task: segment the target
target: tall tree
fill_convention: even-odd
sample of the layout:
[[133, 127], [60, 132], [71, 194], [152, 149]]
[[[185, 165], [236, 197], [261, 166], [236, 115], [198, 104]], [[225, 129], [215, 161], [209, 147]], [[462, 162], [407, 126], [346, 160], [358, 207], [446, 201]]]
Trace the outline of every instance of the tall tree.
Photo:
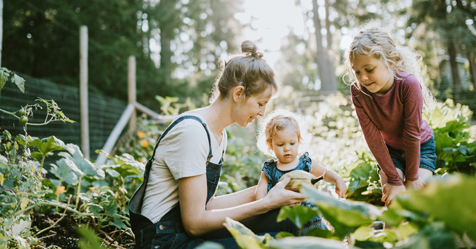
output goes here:
[[321, 33], [322, 27], [318, 9], [319, 8], [317, 0], [312, 0], [312, 6], [313, 20], [315, 28], [315, 35], [317, 50], [317, 54], [316, 59], [318, 67], [320, 77], [321, 85], [321, 91], [325, 94], [336, 93], [337, 89], [335, 77], [335, 72], [330, 70], [331, 69], [330, 65], [330, 61], [328, 57], [328, 53], [327, 49], [323, 45], [323, 38]]
[[470, 61], [470, 72], [473, 79], [475, 78], [474, 61], [470, 59], [475, 50], [475, 45], [476, 37], [471, 29], [471, 27], [474, 31], [474, 18], [476, 9], [472, 1], [451, 1], [439, 0], [434, 2], [432, 8], [428, 8], [427, 1], [421, 0], [414, 0], [412, 6], [408, 8], [409, 17], [408, 26], [413, 28], [411, 34], [418, 30], [423, 24], [426, 28], [426, 32], [432, 31], [438, 34], [438, 38], [437, 42], [445, 49], [448, 54], [451, 70], [451, 76], [453, 88], [453, 97], [456, 103], [461, 101], [461, 80], [459, 76], [459, 71], [458, 64], [456, 59], [458, 55], [467, 54]]

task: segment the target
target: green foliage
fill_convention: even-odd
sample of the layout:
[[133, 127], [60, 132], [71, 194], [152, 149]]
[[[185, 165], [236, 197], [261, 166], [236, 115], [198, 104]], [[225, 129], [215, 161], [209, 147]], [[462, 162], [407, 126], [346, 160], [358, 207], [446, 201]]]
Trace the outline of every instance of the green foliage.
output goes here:
[[80, 235], [81, 235], [81, 239], [78, 242], [79, 247], [82, 249], [97, 249], [106, 248], [102, 246], [102, 242], [97, 238], [97, 236], [94, 231], [86, 227], [78, 227], [77, 229]]
[[350, 173], [350, 180], [347, 192], [345, 198], [361, 201], [363, 201], [377, 205], [382, 205], [381, 198], [382, 190], [379, 178], [378, 171], [375, 161], [367, 154], [363, 152], [360, 156], [359, 159], [352, 163], [358, 165]]
[[433, 128], [436, 145], [437, 164], [438, 174], [457, 172], [473, 175], [476, 175], [476, 143], [469, 132], [469, 122], [471, 119], [472, 113], [467, 106], [455, 105], [450, 99], [443, 103], [439, 103], [437, 108], [428, 116], [430, 126]]
[[316, 205], [320, 214], [322, 214], [325, 219], [328, 220], [335, 230], [332, 236], [341, 239], [347, 236], [358, 228], [365, 225], [369, 225], [382, 213], [375, 206], [361, 202], [355, 202], [343, 200], [342, 201], [336, 200], [333, 196], [326, 195], [316, 189], [303, 186], [301, 189], [302, 193], [308, 197], [307, 201]]
[[[392, 213], [413, 219], [421, 225], [426, 225], [429, 221], [434, 220], [442, 221], [448, 229], [462, 235], [466, 233], [473, 241], [476, 241], [476, 233], [474, 230], [474, 224], [476, 224], [476, 217], [472, 211], [476, 209], [476, 200], [473, 198], [467, 198], [464, 193], [469, 189], [475, 189], [476, 185], [476, 178], [459, 174], [455, 174], [450, 176], [436, 179], [432, 181], [421, 191], [408, 191], [404, 194], [396, 198], [390, 209], [396, 211]], [[402, 209], [411, 211], [419, 216], [414, 217], [401, 212]], [[424, 222], [419, 219], [421, 217]]]
[[25, 91], [25, 87], [24, 86], [25, 81], [24, 79], [13, 72], [3, 67], [1, 67], [0, 70], [0, 91], [1, 93], [1, 89], [5, 86], [6, 82], [10, 79], [13, 83], [15, 83], [21, 92], [23, 92]]

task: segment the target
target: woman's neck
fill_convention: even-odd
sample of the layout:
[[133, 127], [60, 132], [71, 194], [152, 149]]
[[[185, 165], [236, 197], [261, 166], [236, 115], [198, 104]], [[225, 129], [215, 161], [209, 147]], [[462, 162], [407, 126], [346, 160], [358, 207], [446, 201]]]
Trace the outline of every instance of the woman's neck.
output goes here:
[[230, 125], [234, 123], [231, 117], [231, 107], [226, 101], [219, 98], [214, 102], [210, 105], [206, 107], [191, 111], [191, 112], [195, 112], [199, 114], [205, 118], [209, 127], [212, 132], [218, 134], [222, 134], [223, 130]]

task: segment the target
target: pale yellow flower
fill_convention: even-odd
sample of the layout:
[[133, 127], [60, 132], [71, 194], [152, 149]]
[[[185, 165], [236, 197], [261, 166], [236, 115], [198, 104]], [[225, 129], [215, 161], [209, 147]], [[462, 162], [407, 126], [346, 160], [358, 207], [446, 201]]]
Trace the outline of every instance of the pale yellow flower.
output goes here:
[[55, 194], [58, 195], [59, 195], [66, 192], [65, 187], [63, 186], [58, 186], [57, 185]]
[[138, 133], [137, 131], [137, 136], [141, 139], [145, 137], [146, 135], [143, 131], [139, 131]]
[[149, 146], [149, 142], [145, 139], [144, 139], [140, 141], [140, 143], [142, 147], [146, 147]]

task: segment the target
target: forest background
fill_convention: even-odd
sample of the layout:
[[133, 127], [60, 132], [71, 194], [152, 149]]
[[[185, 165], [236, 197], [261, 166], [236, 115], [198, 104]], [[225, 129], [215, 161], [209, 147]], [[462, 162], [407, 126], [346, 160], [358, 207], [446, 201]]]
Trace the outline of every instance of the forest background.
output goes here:
[[2, 66], [30, 76], [72, 86], [79, 86], [79, 26], [84, 25], [88, 26], [89, 46], [89, 90], [124, 100], [127, 100], [127, 56], [134, 55], [137, 61], [137, 99], [151, 109], [159, 112], [160, 104], [155, 100], [155, 95], [180, 97], [182, 103], [189, 96], [199, 107], [206, 103], [204, 95], [208, 95], [220, 69], [216, 61], [230, 53], [239, 52], [239, 46], [244, 39], [254, 40], [275, 70], [279, 80], [285, 86], [290, 86], [297, 91], [319, 91], [325, 94], [340, 91], [347, 95], [349, 87], [342, 81], [345, 70], [342, 60], [343, 53], [358, 28], [369, 19], [380, 19], [399, 44], [410, 46], [420, 53], [426, 66], [427, 84], [438, 99], [452, 98], [456, 103], [468, 104], [472, 110], [476, 107], [474, 102], [476, 83], [476, 33], [475, 28], [476, 2], [460, 0], [369, 1], [326, 0], [270, 1], [178, 0], [152, 1], [148, 0], [66, 1], [45, 0], [41, 1], [5, 1], [4, 8]]
[[[400, 45], [410, 46], [422, 56], [427, 85], [439, 101], [438, 108], [424, 116], [435, 132], [438, 177], [462, 173], [473, 177], [452, 176], [457, 186], [443, 182], [436, 186], [446, 194], [417, 192], [406, 195], [383, 216], [374, 216], [364, 204], [349, 204], [322, 197], [318, 192], [310, 194], [311, 199], [330, 206], [319, 206], [320, 211], [339, 210], [324, 217], [337, 229], [332, 233], [317, 232], [312, 235], [346, 242], [364, 248], [371, 244], [380, 248], [387, 242], [398, 248], [455, 248], [454, 237], [469, 235], [475, 241], [474, 221], [459, 213], [474, 211], [476, 200], [451, 192], [476, 184], [476, 125], [471, 126], [472, 111], [476, 110], [476, 29], [476, 4], [474, 0], [355, 1], [333, 0], [240, 0], [231, 2], [222, 0], [133, 0], [77, 1], [31, 0], [3, 1], [3, 33], [1, 65], [26, 78], [25, 88], [30, 89], [35, 98], [42, 94], [79, 86], [79, 27], [87, 25], [89, 40], [88, 79], [90, 99], [100, 95], [114, 98], [101, 102], [104, 107], [92, 114], [116, 122], [108, 115], [113, 112], [122, 113], [127, 99], [127, 63], [129, 55], [135, 56], [137, 63], [137, 101], [158, 113], [172, 115], [206, 105], [214, 82], [220, 70], [220, 60], [238, 51], [242, 41], [248, 39], [255, 41], [276, 73], [282, 88], [281, 94], [268, 108], [284, 107], [303, 114], [314, 136], [309, 152], [312, 157], [344, 177], [349, 186], [345, 199], [365, 202], [380, 207], [381, 192], [375, 163], [365, 143], [349, 98], [349, 88], [342, 59], [343, 53], [360, 26], [371, 19], [380, 20]], [[46, 109], [40, 110], [29, 100], [20, 99], [21, 106], [10, 107], [13, 88], [21, 95], [22, 81], [2, 67], [0, 114], [0, 175], [0, 195], [3, 201], [0, 207], [0, 248], [24, 248], [56, 245], [62, 248], [77, 248], [79, 236], [75, 226], [93, 228], [104, 244], [130, 249], [134, 244], [129, 222], [127, 204], [132, 194], [141, 182], [145, 163], [150, 157], [156, 140], [166, 125], [155, 120], [139, 119], [136, 131], [124, 131], [106, 165], [82, 155], [80, 149], [71, 138], [80, 134], [64, 115], [72, 117], [70, 109], [58, 109], [54, 101], [38, 100]], [[267, 158], [256, 149], [255, 142], [258, 121], [246, 129], [230, 127], [227, 153], [217, 195], [231, 193], [256, 184], [260, 174], [260, 166]], [[385, 229], [386, 236], [375, 239], [367, 226], [377, 219], [386, 221], [391, 227]], [[319, 211], [283, 209], [284, 214], [298, 221]], [[16, 223], [30, 220], [33, 228], [23, 230], [20, 238], [9, 232]], [[103, 125], [92, 120], [90, 137], [110, 135], [93, 133]], [[33, 88], [39, 81], [52, 81], [51, 89]], [[32, 123], [44, 124], [49, 117], [62, 122], [36, 127]], [[414, 206], [403, 201], [408, 195], [421, 201]], [[59, 102], [71, 97], [72, 91], [54, 98]], [[318, 189], [332, 191], [332, 184], [321, 184]], [[280, 241], [273, 247], [261, 241], [263, 248], [279, 248]], [[429, 246], [421, 246], [422, 241], [429, 241]], [[436, 200], [441, 201], [441, 206], [434, 205]], [[410, 235], [417, 239], [408, 241]]]

